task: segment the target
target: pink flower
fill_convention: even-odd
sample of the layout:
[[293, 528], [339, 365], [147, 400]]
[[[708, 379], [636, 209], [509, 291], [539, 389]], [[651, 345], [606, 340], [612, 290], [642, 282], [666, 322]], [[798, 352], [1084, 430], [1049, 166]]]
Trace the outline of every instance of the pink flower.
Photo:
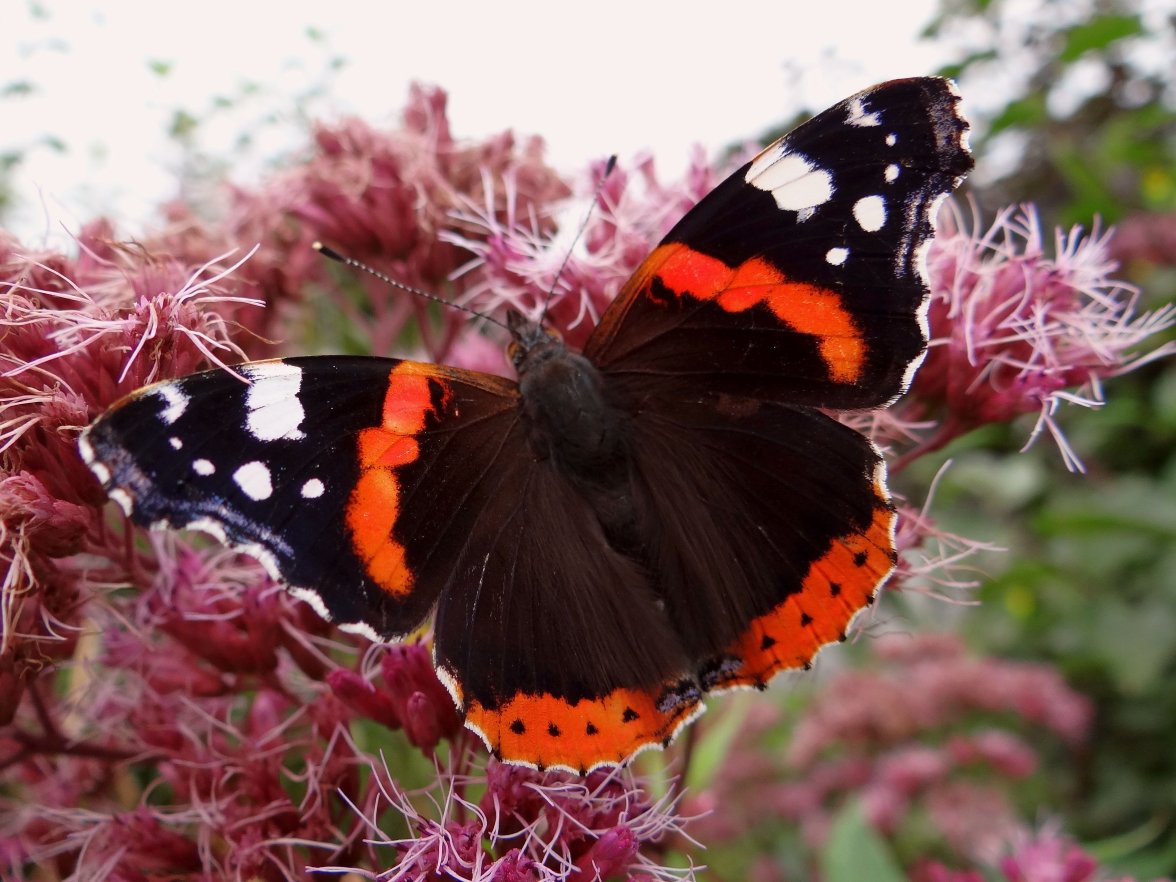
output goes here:
[[1146, 213], [1140, 212], [1128, 216], [1117, 225], [1115, 236], [1110, 245], [1111, 257], [1123, 264], [1142, 263], [1168, 267], [1176, 261], [1176, 213]]
[[960, 870], [952, 869], [940, 862], [932, 860], [921, 860], [914, 868], [909, 877], [912, 882], [984, 882], [984, 874], [978, 870]]
[[1093, 879], [1098, 868], [1097, 861], [1074, 844], [1053, 832], [1043, 831], [1034, 838], [1014, 843], [1013, 852], [999, 861], [1001, 871], [1009, 882], [1088, 882]]
[[455, 310], [444, 311], [438, 324], [425, 301], [350, 272], [336, 277], [309, 245], [320, 239], [349, 257], [374, 264], [400, 281], [462, 302], [469, 283], [458, 270], [469, 258], [450, 238], [465, 226], [455, 213], [462, 205], [479, 204], [495, 219], [515, 210], [542, 218], [568, 192], [566, 183], [542, 161], [542, 142], [537, 137], [518, 143], [509, 132], [479, 143], [458, 141], [451, 133], [446, 114], [446, 96], [442, 89], [414, 86], [399, 130], [381, 131], [355, 118], [314, 130], [314, 153], [309, 161], [275, 177], [257, 191], [237, 190], [230, 222], [232, 240], [261, 242], [257, 258], [248, 265], [246, 276], [271, 304], [301, 302], [309, 290], [319, 291], [350, 334], [364, 333], [372, 353], [403, 355], [403, 331], [411, 324], [426, 356], [439, 361], [447, 360], [470, 330], [468, 317]]
[[[443, 237], [476, 255], [458, 271], [463, 275], [478, 269], [481, 275], [466, 295], [483, 309], [494, 310], [505, 304], [525, 314], [538, 315], [547, 306], [547, 319], [572, 346], [582, 346], [601, 314], [626, 280], [674, 222], [721, 179], [698, 152], [683, 181], [664, 186], [656, 176], [652, 159], [645, 157], [631, 171], [619, 163], [601, 184], [605, 162], [595, 164], [583, 189], [585, 195], [571, 207], [563, 207], [557, 237], [551, 239], [551, 221], [520, 200], [513, 178], [505, 178], [501, 197], [496, 197], [487, 181], [485, 201], [465, 200], [455, 213], [460, 225], [457, 231], [444, 233]], [[588, 213], [591, 219], [578, 243], [572, 241]], [[595, 206], [590, 200], [599, 185], [600, 191]], [[497, 207], [501, 201], [505, 206], [504, 216]]]
[[[671, 802], [651, 802], [628, 771], [597, 772], [582, 781], [560, 773], [540, 773], [491, 761], [474, 780], [450, 768], [439, 768], [436, 781], [424, 794], [404, 791], [387, 768], [374, 768], [380, 796], [362, 816], [370, 837], [395, 853], [379, 878], [411, 880], [501, 880], [507, 882], [553, 882], [615, 878], [628, 871], [630, 878], [649, 880], [691, 879], [693, 874], [660, 866], [641, 852], [642, 846], [663, 842], [679, 833], [681, 822], [670, 812]], [[407, 822], [408, 834], [395, 839], [382, 831], [375, 817], [389, 806]], [[462, 793], [475, 780], [484, 780], [488, 787], [478, 804], [467, 801]], [[319, 870], [363, 872], [357, 869], [332, 864]], [[437, 809], [431, 817], [420, 813], [422, 801]]]
[[635, 833], [628, 826], [620, 825], [607, 831], [576, 859], [573, 871], [567, 875], [568, 882], [592, 882], [599, 879], [607, 879], [628, 869], [635, 857], [640, 843]]
[[1031, 206], [1003, 210], [986, 232], [947, 232], [934, 239], [928, 257], [932, 294], [930, 317], [933, 343], [912, 388], [914, 412], [921, 407], [943, 421], [938, 434], [918, 452], [936, 448], [969, 429], [991, 422], [1004, 422], [1022, 414], [1036, 413], [1039, 419], [1029, 439], [1030, 445], [1044, 429], [1052, 434], [1068, 467], [1080, 470], [1082, 465], [1062, 434], [1054, 417], [1062, 403], [1096, 406], [1102, 402], [1101, 382], [1176, 351], [1171, 342], [1139, 355], [1137, 351], [1149, 338], [1176, 323], [1176, 310], [1171, 305], [1136, 315], [1139, 290], [1110, 276], [1116, 265], [1109, 255], [1110, 234], [1095, 230], [1086, 236], [1080, 228], [1056, 233], [1053, 256], [1047, 255], [1037, 214]]
[[813, 850], [823, 847], [834, 817], [850, 802], [858, 801], [874, 829], [900, 843], [913, 832], [924, 842], [930, 833], [946, 852], [971, 860], [995, 857], [997, 848], [1025, 827], [1008, 796], [1009, 783], [1024, 778], [1036, 768], [1037, 754], [1030, 736], [1048, 730], [1068, 741], [1080, 738], [1089, 724], [1092, 707], [1053, 671], [1043, 666], [970, 656], [958, 639], [944, 634], [876, 638], [868, 642], [870, 655], [861, 668], [841, 671], [823, 684], [794, 725], [790, 741], [782, 750], [771, 736], [771, 719], [746, 718], [708, 792], [688, 798], [687, 812], [713, 811], [692, 827], [692, 832], [710, 842], [744, 839], [749, 829], [779, 829], [782, 823], [796, 825], [804, 843]]

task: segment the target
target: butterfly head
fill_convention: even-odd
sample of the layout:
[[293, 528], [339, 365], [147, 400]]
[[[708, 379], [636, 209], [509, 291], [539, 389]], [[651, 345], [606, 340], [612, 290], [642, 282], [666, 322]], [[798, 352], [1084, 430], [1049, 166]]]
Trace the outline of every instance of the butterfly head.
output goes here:
[[556, 331], [528, 318], [515, 310], [509, 310], [506, 317], [511, 339], [507, 349], [507, 354], [516, 370], [520, 374], [530, 367], [566, 351], [566, 347], [562, 339]]

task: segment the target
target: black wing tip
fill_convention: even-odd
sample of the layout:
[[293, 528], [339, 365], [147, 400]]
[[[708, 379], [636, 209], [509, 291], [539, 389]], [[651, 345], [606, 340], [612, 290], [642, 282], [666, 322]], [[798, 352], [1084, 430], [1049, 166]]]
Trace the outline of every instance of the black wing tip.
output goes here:
[[963, 98], [957, 84], [953, 79], [943, 76], [920, 76], [888, 80], [871, 86], [840, 102], [838, 106], [847, 106], [852, 102], [878, 95], [883, 92], [907, 93], [914, 92], [920, 104], [926, 108], [940, 142], [942, 155], [951, 153], [950, 146], [963, 155], [962, 164], [967, 166], [958, 173], [963, 174], [972, 167], [971, 153], [968, 141], [971, 124], [961, 108]]

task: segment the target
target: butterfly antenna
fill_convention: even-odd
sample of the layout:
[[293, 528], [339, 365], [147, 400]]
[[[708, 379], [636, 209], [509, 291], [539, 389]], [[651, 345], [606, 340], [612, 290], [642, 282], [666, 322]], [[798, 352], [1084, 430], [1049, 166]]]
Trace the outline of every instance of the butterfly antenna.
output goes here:
[[459, 310], [508, 330], [507, 325], [497, 319], [466, 306], [456, 303], [424, 290], [401, 282], [359, 260], [343, 255], [319, 241], [315, 241], [311, 246], [326, 258], [362, 271], [391, 286], [435, 302], [447, 307]]
[[608, 159], [602, 174], [597, 184], [590, 204], [571, 244], [568, 248], [563, 260], [558, 269], [547, 293], [542, 312], [539, 318], [539, 324], [544, 323], [559, 280], [571, 257], [573, 248], [583, 235], [587, 227], [594, 210], [599, 203], [604, 184], [616, 165], [617, 161], [617, 155], [613, 154]]

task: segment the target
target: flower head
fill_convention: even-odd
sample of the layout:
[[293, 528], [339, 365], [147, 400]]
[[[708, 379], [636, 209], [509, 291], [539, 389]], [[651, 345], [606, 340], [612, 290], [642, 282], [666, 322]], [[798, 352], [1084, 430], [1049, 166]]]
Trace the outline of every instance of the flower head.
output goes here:
[[[466, 200], [453, 211], [459, 228], [442, 236], [475, 255], [459, 272], [479, 271], [478, 281], [470, 286], [466, 295], [488, 310], [504, 305], [535, 317], [546, 310], [546, 319], [572, 346], [581, 346], [626, 279], [679, 217], [713, 187], [720, 177], [697, 151], [684, 180], [668, 185], [658, 180], [651, 157], [639, 158], [632, 170], [619, 163], [605, 179], [605, 162], [592, 165], [584, 198], [562, 206], [558, 218], [537, 214], [534, 207], [521, 201], [513, 178], [505, 178], [502, 196], [495, 199], [487, 181], [485, 202]], [[501, 200], [506, 205], [504, 215], [496, 208]], [[590, 221], [580, 234], [585, 216]]]
[[795, 824], [809, 847], [820, 848], [826, 840], [836, 815], [851, 801], [859, 801], [870, 824], [881, 834], [897, 838], [917, 818], [929, 820], [934, 834], [948, 851], [969, 860], [991, 858], [1011, 836], [1025, 830], [1008, 795], [1008, 784], [1026, 778], [1037, 769], [1038, 754], [1027, 734], [1044, 730], [1073, 745], [1083, 738], [1092, 716], [1090, 703], [1070, 689], [1056, 672], [1043, 666], [971, 656], [954, 636], [925, 635], [912, 637], [892, 636], [870, 640], [871, 664], [834, 675], [806, 708], [785, 750], [766, 751], [756, 746], [779, 721], [778, 716], [749, 715], [709, 793], [688, 799], [686, 809], [715, 808], [715, 814], [700, 821], [696, 831], [709, 842], [740, 836], [759, 825]]
[[1028, 444], [1046, 429], [1053, 435], [1069, 468], [1081, 469], [1081, 465], [1053, 418], [1063, 402], [1094, 407], [1102, 402], [1101, 382], [1176, 351], [1171, 343], [1141, 355], [1136, 350], [1153, 335], [1176, 324], [1176, 309], [1170, 305], [1153, 312], [1137, 313], [1139, 290], [1110, 276], [1116, 266], [1108, 252], [1110, 233], [1084, 234], [1081, 228], [1056, 232], [1053, 255], [1047, 255], [1038, 215], [1031, 206], [1004, 209], [986, 232], [949, 232], [934, 239], [928, 257], [932, 294], [930, 317], [932, 344], [911, 392], [917, 404], [944, 420], [940, 444], [962, 432], [987, 423], [1008, 421], [1021, 414], [1036, 413], [1039, 417]]
[[[373, 768], [380, 789], [377, 798], [362, 809], [369, 836], [385, 857], [380, 875], [338, 865], [324, 866], [320, 870], [360, 872], [365, 877], [416, 882], [443, 878], [469, 882], [582, 882], [623, 877], [656, 880], [684, 880], [693, 878], [691, 871], [663, 867], [642, 852], [641, 847], [663, 842], [681, 833], [681, 819], [674, 815], [671, 800], [651, 801], [629, 771], [597, 772], [580, 781], [562, 773], [543, 773], [490, 761], [480, 773], [458, 773], [453, 768], [469, 759], [461, 755], [439, 769], [435, 784], [423, 791], [405, 791], [387, 766]], [[376, 820], [389, 805], [404, 822], [405, 834], [395, 837]], [[467, 788], [484, 782], [485, 792], [476, 803], [464, 796]]]

